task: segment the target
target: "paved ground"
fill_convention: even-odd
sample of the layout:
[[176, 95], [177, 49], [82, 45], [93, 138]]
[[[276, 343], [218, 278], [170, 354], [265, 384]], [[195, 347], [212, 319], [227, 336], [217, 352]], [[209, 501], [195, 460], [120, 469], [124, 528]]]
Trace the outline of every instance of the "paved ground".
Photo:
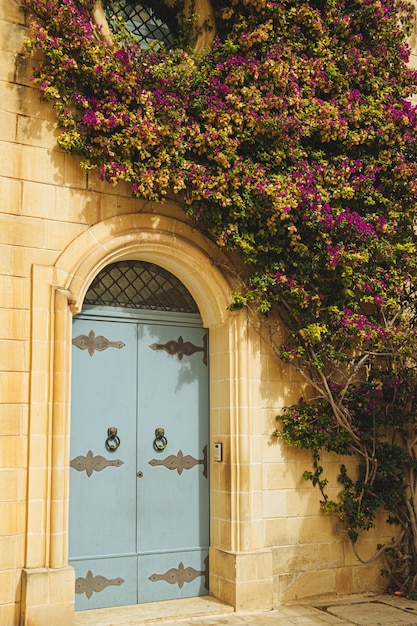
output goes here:
[[324, 624], [338, 626], [417, 626], [417, 602], [386, 595], [358, 596], [335, 600], [280, 606], [268, 611], [237, 613], [212, 599], [202, 598], [158, 603], [113, 609], [104, 609], [77, 613], [76, 626], [141, 626], [145, 625], [170, 626], [287, 626], [323, 626]]

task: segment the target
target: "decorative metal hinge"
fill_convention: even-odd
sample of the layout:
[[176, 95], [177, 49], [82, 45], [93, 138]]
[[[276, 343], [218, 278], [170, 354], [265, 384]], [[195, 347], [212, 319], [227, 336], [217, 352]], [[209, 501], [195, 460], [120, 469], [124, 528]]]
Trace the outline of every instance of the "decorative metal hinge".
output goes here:
[[189, 470], [198, 465], [203, 465], [203, 476], [207, 479], [207, 444], [203, 449], [203, 459], [196, 459], [190, 455], [184, 456], [181, 450], [178, 451], [177, 455], [171, 455], [163, 459], [153, 459], [148, 462], [151, 466], [156, 466], [161, 465], [170, 470], [177, 470], [178, 474], [182, 474], [183, 470]]
[[172, 355], [176, 355], [179, 360], [182, 360], [183, 356], [191, 356], [198, 352], [203, 352], [203, 363], [207, 366], [207, 333], [203, 338], [203, 346], [199, 347], [187, 341], [185, 343], [181, 335], [177, 340], [171, 340], [164, 344], [153, 343], [149, 347], [153, 350], [163, 350]]
[[109, 466], [114, 466], [119, 467], [125, 463], [119, 459], [110, 460], [100, 455], [94, 456], [92, 451], [90, 449], [85, 456], [78, 456], [71, 460], [70, 463], [70, 467], [78, 471], [86, 471], [88, 477], [91, 477], [93, 471], [101, 471]]
[[108, 579], [101, 575], [93, 576], [91, 570], [88, 570], [86, 577], [80, 577], [75, 580], [75, 593], [81, 594], [85, 593], [88, 599], [89, 599], [95, 591], [97, 593], [102, 591], [109, 586], [121, 586], [125, 581], [120, 577], [112, 579]]
[[197, 570], [192, 567], [184, 567], [182, 562], [179, 563], [178, 568], [171, 568], [162, 574], [153, 574], [148, 578], [153, 582], [155, 582], [163, 580], [170, 584], [177, 584], [180, 589], [183, 587], [184, 583], [189, 583], [199, 576], [205, 576], [205, 586], [208, 590], [208, 555], [204, 561], [205, 565], [205, 569], [200, 571]]
[[91, 330], [88, 335], [83, 334], [78, 336], [73, 339], [72, 344], [78, 348], [82, 350], [87, 350], [91, 357], [96, 350], [99, 351], [103, 351], [111, 347], [117, 348], [119, 349], [124, 347], [126, 345], [121, 341], [111, 341], [104, 337], [100, 335], [96, 337], [93, 330]]

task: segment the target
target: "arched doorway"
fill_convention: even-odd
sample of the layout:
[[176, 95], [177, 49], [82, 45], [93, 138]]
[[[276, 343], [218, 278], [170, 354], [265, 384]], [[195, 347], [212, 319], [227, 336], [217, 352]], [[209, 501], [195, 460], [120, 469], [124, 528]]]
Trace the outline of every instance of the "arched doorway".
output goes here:
[[210, 329], [210, 425], [212, 450], [215, 442], [223, 442], [222, 462], [210, 461], [210, 509], [211, 527], [210, 550], [210, 595], [240, 609], [253, 609], [272, 606], [272, 551], [264, 546], [264, 520], [260, 518], [261, 496], [259, 437], [253, 437], [252, 417], [255, 410], [253, 384], [258, 389], [259, 369], [248, 337], [249, 329], [245, 311], [229, 311], [230, 294], [234, 287], [227, 269], [229, 264], [219, 249], [189, 225], [168, 216], [145, 212], [119, 215], [100, 222], [87, 229], [72, 241], [52, 266], [34, 265], [32, 269], [30, 397], [27, 524], [25, 565], [22, 576], [21, 623], [27, 625], [32, 623], [72, 626], [74, 622], [74, 568], [68, 565], [68, 517], [70, 460], [71, 356], [72, 319], [81, 312], [86, 293], [96, 275], [111, 263], [127, 259], [141, 259], [161, 265], [174, 273], [188, 289], [198, 304], [204, 327]]
[[76, 609], [84, 609], [124, 605], [208, 594], [209, 502], [208, 466], [208, 330], [203, 328], [197, 305], [184, 285], [167, 270], [148, 262], [124, 260], [106, 266], [95, 278], [88, 289], [82, 310], [73, 320], [72, 393], [70, 467], [69, 563], [76, 571]]

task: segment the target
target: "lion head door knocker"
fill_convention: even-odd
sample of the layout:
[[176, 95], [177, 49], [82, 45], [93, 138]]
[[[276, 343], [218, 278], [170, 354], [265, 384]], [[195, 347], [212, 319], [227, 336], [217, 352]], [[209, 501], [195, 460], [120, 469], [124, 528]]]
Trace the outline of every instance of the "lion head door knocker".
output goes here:
[[155, 433], [155, 440], [154, 438], [153, 446], [156, 451], [161, 451], [165, 449], [167, 445], [167, 440], [164, 434], [165, 432], [163, 428], [156, 428]]
[[119, 448], [120, 444], [120, 439], [117, 434], [117, 428], [113, 427], [109, 427], [107, 430], [107, 438], [105, 442], [105, 446], [106, 448], [109, 452], [113, 452], [117, 450]]

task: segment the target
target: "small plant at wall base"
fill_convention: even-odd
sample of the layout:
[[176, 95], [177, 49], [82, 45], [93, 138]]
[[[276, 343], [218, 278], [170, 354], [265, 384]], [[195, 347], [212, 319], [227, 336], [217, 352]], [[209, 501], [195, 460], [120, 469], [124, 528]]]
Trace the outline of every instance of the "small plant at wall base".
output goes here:
[[[197, 227], [226, 249], [239, 253], [247, 263], [248, 277], [232, 306], [256, 306], [269, 323], [277, 319], [285, 335], [284, 343], [271, 342], [282, 359], [296, 368], [314, 394], [285, 409], [276, 435], [289, 444], [312, 450], [313, 466], [304, 476], [322, 491], [322, 508], [340, 517], [354, 547], [360, 533], [375, 525], [377, 511], [387, 510], [395, 540], [380, 550], [386, 554], [391, 588], [413, 596], [417, 591], [417, 501], [416, 332], [417, 116], [409, 98], [417, 89], [416, 73], [408, 67], [409, 50], [407, 44], [414, 18], [412, 6], [400, 0], [215, 0], [216, 37], [209, 48], [197, 54], [183, 43], [170, 49], [141, 49], [139, 43], [124, 36], [108, 45], [91, 19], [92, 0], [23, 0], [31, 22], [30, 48], [43, 52], [33, 78], [44, 99], [53, 102], [62, 131], [58, 141], [62, 149], [82, 156], [82, 167], [96, 170], [108, 183], [129, 182], [134, 195], [152, 199], [177, 198]], [[359, 472], [351, 477], [345, 465], [340, 470], [341, 495], [337, 501], [329, 500], [321, 460], [323, 450], [356, 458]]]

